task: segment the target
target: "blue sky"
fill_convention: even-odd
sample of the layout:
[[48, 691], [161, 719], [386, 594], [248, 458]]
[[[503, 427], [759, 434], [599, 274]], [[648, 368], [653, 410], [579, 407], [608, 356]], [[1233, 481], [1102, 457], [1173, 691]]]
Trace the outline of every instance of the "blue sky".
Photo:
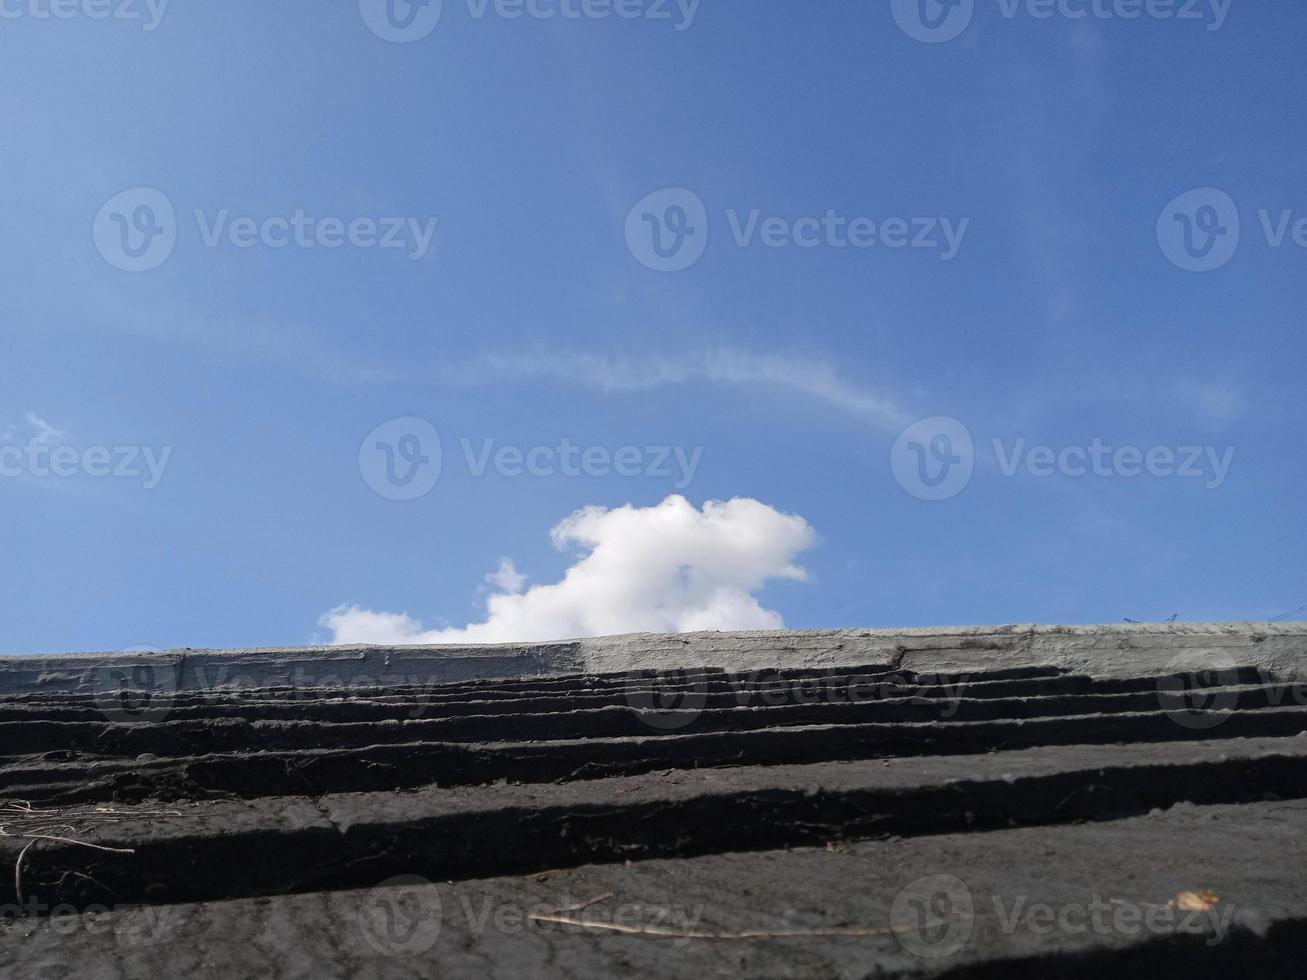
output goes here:
[[[862, 0], [669, 3], [623, 0], [629, 17], [596, 17], [613, 5], [540, 0], [532, 15], [461, 0], [426, 9], [361, 0], [147, 4], [67, 0], [66, 17], [45, 16], [51, 0], [6, 0], [0, 9], [0, 451], [2, 652], [295, 644], [342, 636], [326, 615], [343, 607], [372, 638], [501, 623], [480, 638], [648, 623], [640, 608], [666, 604], [672, 625], [780, 623], [796, 628], [1271, 617], [1306, 602], [1302, 377], [1307, 303], [1306, 9], [1298, 4], [974, 0], [953, 8]], [[42, 463], [63, 446], [63, 477]], [[740, 497], [759, 508], [704, 509]], [[590, 516], [549, 533], [582, 507]]]

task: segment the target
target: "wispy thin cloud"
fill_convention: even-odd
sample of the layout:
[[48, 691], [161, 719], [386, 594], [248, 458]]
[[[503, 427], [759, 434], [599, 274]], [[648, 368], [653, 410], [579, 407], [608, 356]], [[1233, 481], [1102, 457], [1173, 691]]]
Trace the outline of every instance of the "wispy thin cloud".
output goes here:
[[521, 355], [493, 355], [486, 362], [491, 371], [509, 377], [546, 377], [575, 382], [606, 391], [637, 391], [672, 385], [700, 382], [746, 385], [773, 385], [821, 401], [888, 432], [899, 432], [912, 418], [890, 397], [846, 379], [828, 363], [773, 353], [754, 353], [732, 348], [720, 348], [699, 353], [622, 355], [610, 355], [579, 352], [538, 352]]
[[[902, 410], [892, 396], [844, 376], [828, 361], [781, 352], [754, 352], [724, 345], [718, 348], [664, 354], [655, 352], [614, 354], [541, 350], [515, 354], [495, 353], [435, 368], [435, 375], [444, 383], [476, 386], [495, 385], [512, 378], [546, 378], [572, 382], [604, 391], [639, 391], [680, 384], [768, 385], [822, 402], [888, 433], [895, 434], [916, 418]], [[414, 382], [433, 373], [410, 364], [374, 363], [303, 324], [266, 320], [254, 320], [212, 313], [190, 304], [178, 303], [169, 308], [111, 307], [110, 316], [120, 329], [158, 342], [198, 351], [218, 361], [273, 364], [316, 376], [329, 383], [347, 385]]]
[[44, 446], [53, 446], [66, 438], [67, 433], [53, 425], [33, 412], [26, 412], [24, 418], [32, 433], [32, 439], [36, 444]]
[[174, 300], [146, 304], [102, 303], [100, 315], [126, 333], [177, 348], [197, 351], [220, 363], [272, 364], [334, 384], [350, 386], [394, 381], [400, 373], [370, 364], [358, 353], [344, 348], [320, 331], [299, 323], [261, 317], [251, 318], [213, 312], [191, 302]]
[[1220, 427], [1240, 420], [1246, 413], [1245, 393], [1242, 387], [1227, 381], [1216, 380], [1204, 382], [1185, 382], [1176, 387], [1176, 394], [1189, 407], [1201, 415], [1206, 422]]
[[40, 446], [52, 447], [67, 439], [68, 433], [49, 422], [34, 412], [24, 412], [22, 424], [12, 422], [0, 415], [0, 440], [7, 442], [18, 442]]

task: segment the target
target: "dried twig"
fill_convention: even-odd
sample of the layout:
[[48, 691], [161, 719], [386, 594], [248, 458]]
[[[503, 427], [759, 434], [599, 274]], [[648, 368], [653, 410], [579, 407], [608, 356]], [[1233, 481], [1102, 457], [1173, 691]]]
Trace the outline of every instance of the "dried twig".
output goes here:
[[34, 846], [37, 841], [31, 841], [21, 850], [15, 863], [14, 876], [15, 889], [18, 905], [21, 907], [24, 903], [22, 888], [21, 872], [23, 861], [28, 850]]
[[528, 917], [542, 921], [548, 921], [547, 917], [563, 915], [569, 913], [581, 911], [598, 903], [614, 897], [615, 893], [610, 892], [599, 896], [588, 901], [575, 905], [565, 907], [539, 914], [533, 914]]
[[101, 845], [57, 835], [34, 833], [9, 833], [0, 826], [0, 837], [7, 837], [30, 840], [34, 842], [38, 840], [50, 840], [112, 853], [129, 854], [137, 853], [131, 848], [118, 848]]
[[[38, 841], [45, 840], [114, 854], [134, 854], [136, 849], [107, 846], [79, 839], [77, 835], [85, 833], [99, 825], [113, 825], [130, 816], [181, 815], [179, 811], [137, 811], [126, 813], [107, 807], [97, 807], [92, 812], [81, 809], [57, 808], [38, 810], [27, 800], [0, 800], [0, 815], [7, 815], [22, 825], [10, 830], [10, 821], [0, 825], [0, 837], [27, 841], [20, 851], [14, 865], [14, 891], [20, 906], [24, 903], [23, 880], [23, 868], [26, 855]], [[76, 813], [78, 822], [84, 825], [80, 828], [59, 819], [71, 813]]]
[[615, 923], [602, 923], [564, 915], [545, 915], [533, 914], [529, 917], [536, 921], [575, 926], [590, 929], [661, 938], [688, 939], [711, 941], [732, 941], [773, 938], [860, 938], [889, 935], [918, 931], [891, 928], [827, 928], [772, 930], [723, 931], [683, 930], [654, 926], [631, 926]]
[[552, 875], [565, 873], [566, 869], [548, 869], [539, 871], [526, 875], [527, 878], [533, 880], [540, 880]]
[[545, 913], [530, 913], [528, 919], [536, 921], [625, 934], [662, 938], [714, 941], [734, 941], [777, 938], [863, 938], [908, 933], [942, 923], [934, 922], [913, 929], [853, 927], [833, 928], [803, 928], [772, 930], [764, 929], [732, 931], [726, 930], [685, 930], [656, 926], [638, 926], [592, 921], [568, 913], [577, 912], [613, 897], [611, 892], [576, 906]]

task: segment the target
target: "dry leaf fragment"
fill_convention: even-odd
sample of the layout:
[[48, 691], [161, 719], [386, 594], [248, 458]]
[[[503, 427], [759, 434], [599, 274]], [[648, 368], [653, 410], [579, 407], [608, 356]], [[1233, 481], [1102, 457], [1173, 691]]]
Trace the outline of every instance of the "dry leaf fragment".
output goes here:
[[1179, 893], [1175, 898], [1167, 903], [1166, 907], [1191, 912], [1208, 912], [1221, 900], [1209, 889], [1205, 888], [1198, 892], [1187, 891]]

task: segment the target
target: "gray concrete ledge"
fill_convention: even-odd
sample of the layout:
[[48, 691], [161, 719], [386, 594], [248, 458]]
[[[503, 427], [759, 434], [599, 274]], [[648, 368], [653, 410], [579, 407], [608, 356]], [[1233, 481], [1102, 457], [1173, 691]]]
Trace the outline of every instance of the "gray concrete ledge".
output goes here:
[[780, 668], [886, 665], [918, 671], [956, 674], [1021, 666], [1055, 666], [1096, 676], [1148, 676], [1171, 671], [1244, 666], [1261, 667], [1281, 677], [1307, 679], [1307, 623], [1235, 623], [1207, 624], [1127, 624], [1103, 626], [1006, 626], [798, 631], [708, 632], [676, 635], [640, 634], [549, 643], [475, 646], [327, 646], [234, 650], [188, 649], [156, 653], [110, 653], [0, 658], [0, 694], [83, 693], [117, 689], [125, 676], [186, 691], [224, 690], [237, 687], [396, 684], [428, 685], [469, 680], [712, 666], [734, 671]]

